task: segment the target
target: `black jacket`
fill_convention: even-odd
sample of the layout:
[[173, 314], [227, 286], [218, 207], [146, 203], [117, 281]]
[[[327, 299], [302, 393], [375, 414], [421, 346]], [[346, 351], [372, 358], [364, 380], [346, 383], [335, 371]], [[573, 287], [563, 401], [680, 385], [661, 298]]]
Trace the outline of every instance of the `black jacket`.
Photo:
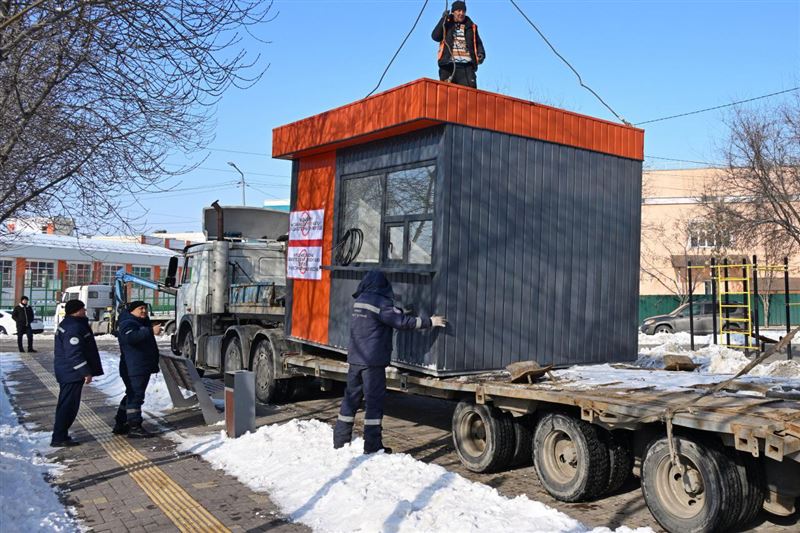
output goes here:
[[[438, 65], [442, 67], [452, 65], [451, 51], [453, 46], [454, 36], [454, 32], [456, 25], [453, 19], [452, 15], [448, 15], [445, 23], [444, 16], [437, 24], [433, 30], [432, 35], [433, 40], [440, 43], [438, 54]], [[485, 58], [485, 50], [478, 32], [478, 27], [469, 17], [465, 17], [464, 23], [465, 27], [465, 35], [466, 45], [472, 59], [472, 63], [476, 71], [479, 64], [483, 62]], [[443, 22], [446, 30], [446, 37], [443, 41]]]
[[103, 374], [102, 364], [95, 340], [89, 324], [88, 318], [82, 317], [67, 316], [59, 323], [54, 342], [54, 370], [56, 378], [59, 383], [68, 383], [81, 381], [87, 376], [98, 376]]
[[354, 295], [355, 300], [352, 316], [350, 340], [348, 350], [348, 363], [356, 365], [371, 366], [388, 366], [391, 360], [393, 329], [405, 329], [403, 330], [431, 328], [431, 319], [406, 315], [394, 305], [392, 287], [381, 271], [370, 271], [365, 276]]
[[16, 322], [18, 329], [22, 328], [26, 328], [31, 324], [34, 319], [34, 311], [30, 305], [24, 307], [19, 304], [15, 306], [12, 312], [12, 319]]
[[121, 358], [129, 376], [154, 374], [159, 372], [159, 353], [157, 343], [152, 330], [152, 325], [149, 318], [140, 319], [125, 311], [120, 317], [118, 327], [118, 337], [121, 353]]

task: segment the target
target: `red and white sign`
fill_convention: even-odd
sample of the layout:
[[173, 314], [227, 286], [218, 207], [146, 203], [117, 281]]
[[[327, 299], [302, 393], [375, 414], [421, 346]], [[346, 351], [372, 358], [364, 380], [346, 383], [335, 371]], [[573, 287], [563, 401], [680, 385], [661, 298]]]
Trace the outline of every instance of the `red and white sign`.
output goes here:
[[322, 246], [316, 246], [307, 247], [297, 246], [289, 246], [287, 256], [287, 277], [293, 279], [321, 280], [322, 276], [321, 264], [322, 262]]
[[298, 241], [321, 240], [323, 237], [324, 215], [324, 209], [317, 210], [295, 211], [290, 213], [289, 241]]

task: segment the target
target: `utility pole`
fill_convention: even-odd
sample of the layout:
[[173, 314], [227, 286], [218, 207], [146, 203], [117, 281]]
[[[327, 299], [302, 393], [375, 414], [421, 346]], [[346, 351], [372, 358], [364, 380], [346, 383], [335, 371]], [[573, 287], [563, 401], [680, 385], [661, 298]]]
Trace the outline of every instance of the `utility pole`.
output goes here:
[[246, 206], [245, 193], [245, 177], [242, 171], [238, 168], [236, 164], [230, 161], [226, 163], [234, 168], [237, 172], [238, 171], [241, 177], [242, 200], [242, 206]]

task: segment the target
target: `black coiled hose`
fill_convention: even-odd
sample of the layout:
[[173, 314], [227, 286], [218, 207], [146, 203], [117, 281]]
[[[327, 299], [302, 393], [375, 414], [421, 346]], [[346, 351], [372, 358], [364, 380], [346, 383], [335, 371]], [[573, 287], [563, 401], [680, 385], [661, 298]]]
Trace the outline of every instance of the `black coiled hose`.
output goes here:
[[349, 265], [360, 253], [363, 242], [363, 231], [357, 228], [349, 228], [344, 234], [334, 248], [336, 264], [344, 266]]

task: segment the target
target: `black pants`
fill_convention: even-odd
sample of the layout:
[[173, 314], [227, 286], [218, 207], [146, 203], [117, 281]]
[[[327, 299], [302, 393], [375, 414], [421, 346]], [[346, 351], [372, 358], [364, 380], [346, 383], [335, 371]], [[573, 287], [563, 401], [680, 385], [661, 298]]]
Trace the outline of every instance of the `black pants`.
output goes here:
[[364, 437], [364, 453], [373, 453], [382, 449], [382, 422], [385, 393], [385, 367], [370, 367], [350, 364], [348, 372], [347, 385], [337, 421], [334, 430], [334, 448], [340, 448], [351, 441], [355, 415], [360, 406], [362, 399], [365, 400]]
[[128, 376], [127, 371], [123, 372], [121, 367], [120, 375], [125, 385], [125, 393], [119, 405], [115, 418], [116, 424], [121, 425], [127, 423], [132, 427], [141, 426], [142, 422], [142, 416], [141, 409], [145, 399], [146, 390], [151, 374]]
[[452, 76], [451, 82], [457, 84], [473, 88], [477, 88], [477, 78], [474, 66], [472, 63], [456, 63], [454, 64], [450, 64], [443, 67], [439, 66], [439, 75], [441, 81], [446, 81]]
[[33, 333], [31, 325], [21, 326], [17, 325], [17, 334], [18, 348], [21, 353], [23, 350], [23, 336], [27, 334], [28, 351], [33, 350]]
[[74, 422], [78, 414], [84, 380], [79, 381], [59, 384], [60, 388], [56, 411], [54, 427], [52, 437], [52, 442], [62, 442], [68, 440], [68, 431]]

